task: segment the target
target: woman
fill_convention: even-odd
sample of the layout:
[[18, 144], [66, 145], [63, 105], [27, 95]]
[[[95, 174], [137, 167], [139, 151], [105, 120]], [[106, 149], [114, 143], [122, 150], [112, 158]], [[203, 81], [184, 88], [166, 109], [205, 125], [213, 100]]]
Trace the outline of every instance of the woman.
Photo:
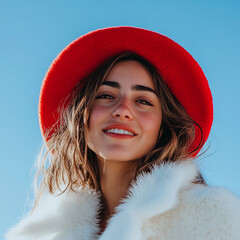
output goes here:
[[[147, 30], [130, 27], [117, 27], [99, 30], [81, 37], [65, 48], [52, 64], [44, 80], [41, 91], [39, 109], [40, 125], [47, 149], [40, 168], [44, 178], [40, 186], [33, 211], [8, 233], [6, 239], [52, 239], [56, 240], [95, 239], [107, 240], [112, 239], [169, 239], [240, 239], [240, 201], [230, 193], [220, 188], [213, 188], [206, 185], [195, 163], [196, 157], [209, 135], [213, 117], [211, 93], [206, 79], [200, 67], [184, 49], [171, 40], [159, 34]], [[44, 162], [48, 157], [50, 164], [44, 171]]]

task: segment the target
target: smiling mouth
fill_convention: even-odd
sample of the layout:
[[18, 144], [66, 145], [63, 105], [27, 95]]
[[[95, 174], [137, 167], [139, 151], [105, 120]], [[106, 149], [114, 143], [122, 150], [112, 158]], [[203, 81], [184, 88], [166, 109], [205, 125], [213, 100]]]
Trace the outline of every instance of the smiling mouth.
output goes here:
[[105, 133], [114, 133], [115, 134], [122, 135], [135, 136], [135, 134], [127, 130], [115, 128], [110, 129], [104, 130]]

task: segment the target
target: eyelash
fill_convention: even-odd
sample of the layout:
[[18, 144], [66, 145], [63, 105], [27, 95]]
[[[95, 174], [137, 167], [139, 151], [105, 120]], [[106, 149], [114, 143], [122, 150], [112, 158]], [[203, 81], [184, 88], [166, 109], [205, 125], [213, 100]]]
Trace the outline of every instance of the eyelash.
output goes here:
[[[114, 97], [112, 95], [108, 94], [102, 94], [99, 96], [95, 98], [98, 99], [114, 99]], [[152, 106], [154, 105], [152, 104], [148, 101], [144, 99], [140, 99], [135, 102], [137, 102], [143, 105], [147, 105]]]
[[[107, 94], [103, 94], [95, 98], [98, 99], [103, 99], [101, 98], [106, 99], [113, 99], [115, 98], [111, 95]], [[104, 95], [105, 97], [103, 97]], [[108, 97], [106, 97], [106, 96], [107, 96]], [[110, 97], [112, 98], [109, 98]]]
[[[152, 104], [148, 101], [144, 99], [140, 99], [136, 101], [145, 102], [143, 105], [147, 105], [152, 106], [154, 105]], [[141, 104], [142, 104], [142, 103], [141, 102]]]

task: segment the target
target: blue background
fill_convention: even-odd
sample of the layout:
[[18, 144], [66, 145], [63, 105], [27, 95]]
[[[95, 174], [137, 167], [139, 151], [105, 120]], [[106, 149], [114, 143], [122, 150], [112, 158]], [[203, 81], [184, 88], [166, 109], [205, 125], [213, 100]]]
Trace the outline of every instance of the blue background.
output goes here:
[[238, 153], [240, 145], [239, 135], [240, 131], [239, 123], [240, 115], [240, 93], [240, 0], [221, 0], [215, 1], [203, 0], [199, 1], [189, 0], [148, 1], [132, 0], [125, 1], [93, 0], [84, 1], [80, 0], [50, 0], [32, 1], [28, 0], [16, 1], [11, 0], [5, 1], [0, 0], [0, 126], [1, 130], [0, 139], [0, 237], [12, 225], [17, 223], [23, 214], [28, 211], [33, 199], [32, 183], [34, 176], [33, 164], [42, 144], [42, 140], [38, 123], [38, 104], [39, 92], [42, 80], [50, 64], [60, 51], [73, 40], [90, 31], [100, 28], [112, 26], [127, 25], [145, 28], [161, 33], [173, 39], [185, 48], [198, 62], [208, 78], [214, 101], [214, 120], [212, 130], [208, 141], [209, 149], [205, 155], [201, 157], [200, 167], [208, 184], [215, 186], [222, 186], [228, 189], [240, 197], [240, 158]]

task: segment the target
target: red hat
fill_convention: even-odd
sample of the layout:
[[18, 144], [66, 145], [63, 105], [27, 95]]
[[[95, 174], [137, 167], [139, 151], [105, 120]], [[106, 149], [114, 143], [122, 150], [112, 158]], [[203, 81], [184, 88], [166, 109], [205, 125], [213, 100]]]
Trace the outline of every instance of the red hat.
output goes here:
[[[201, 68], [191, 55], [182, 47], [172, 40], [158, 33], [151, 31], [139, 28], [123, 26], [124, 27], [112, 27], [94, 31], [82, 36], [71, 43], [58, 55], [51, 65], [46, 74], [42, 84], [39, 102], [39, 120], [41, 130], [43, 137], [47, 129], [51, 128], [58, 120], [59, 114], [57, 110], [59, 106], [79, 81], [88, 75], [109, 58], [126, 51], [134, 52], [147, 60], [155, 66], [171, 91], [187, 111], [191, 118], [199, 124], [203, 131], [204, 144], [209, 135], [213, 119], [213, 110], [212, 97], [207, 80]], [[201, 138], [200, 130], [196, 127], [196, 135], [195, 140], [192, 146], [197, 146]]]

